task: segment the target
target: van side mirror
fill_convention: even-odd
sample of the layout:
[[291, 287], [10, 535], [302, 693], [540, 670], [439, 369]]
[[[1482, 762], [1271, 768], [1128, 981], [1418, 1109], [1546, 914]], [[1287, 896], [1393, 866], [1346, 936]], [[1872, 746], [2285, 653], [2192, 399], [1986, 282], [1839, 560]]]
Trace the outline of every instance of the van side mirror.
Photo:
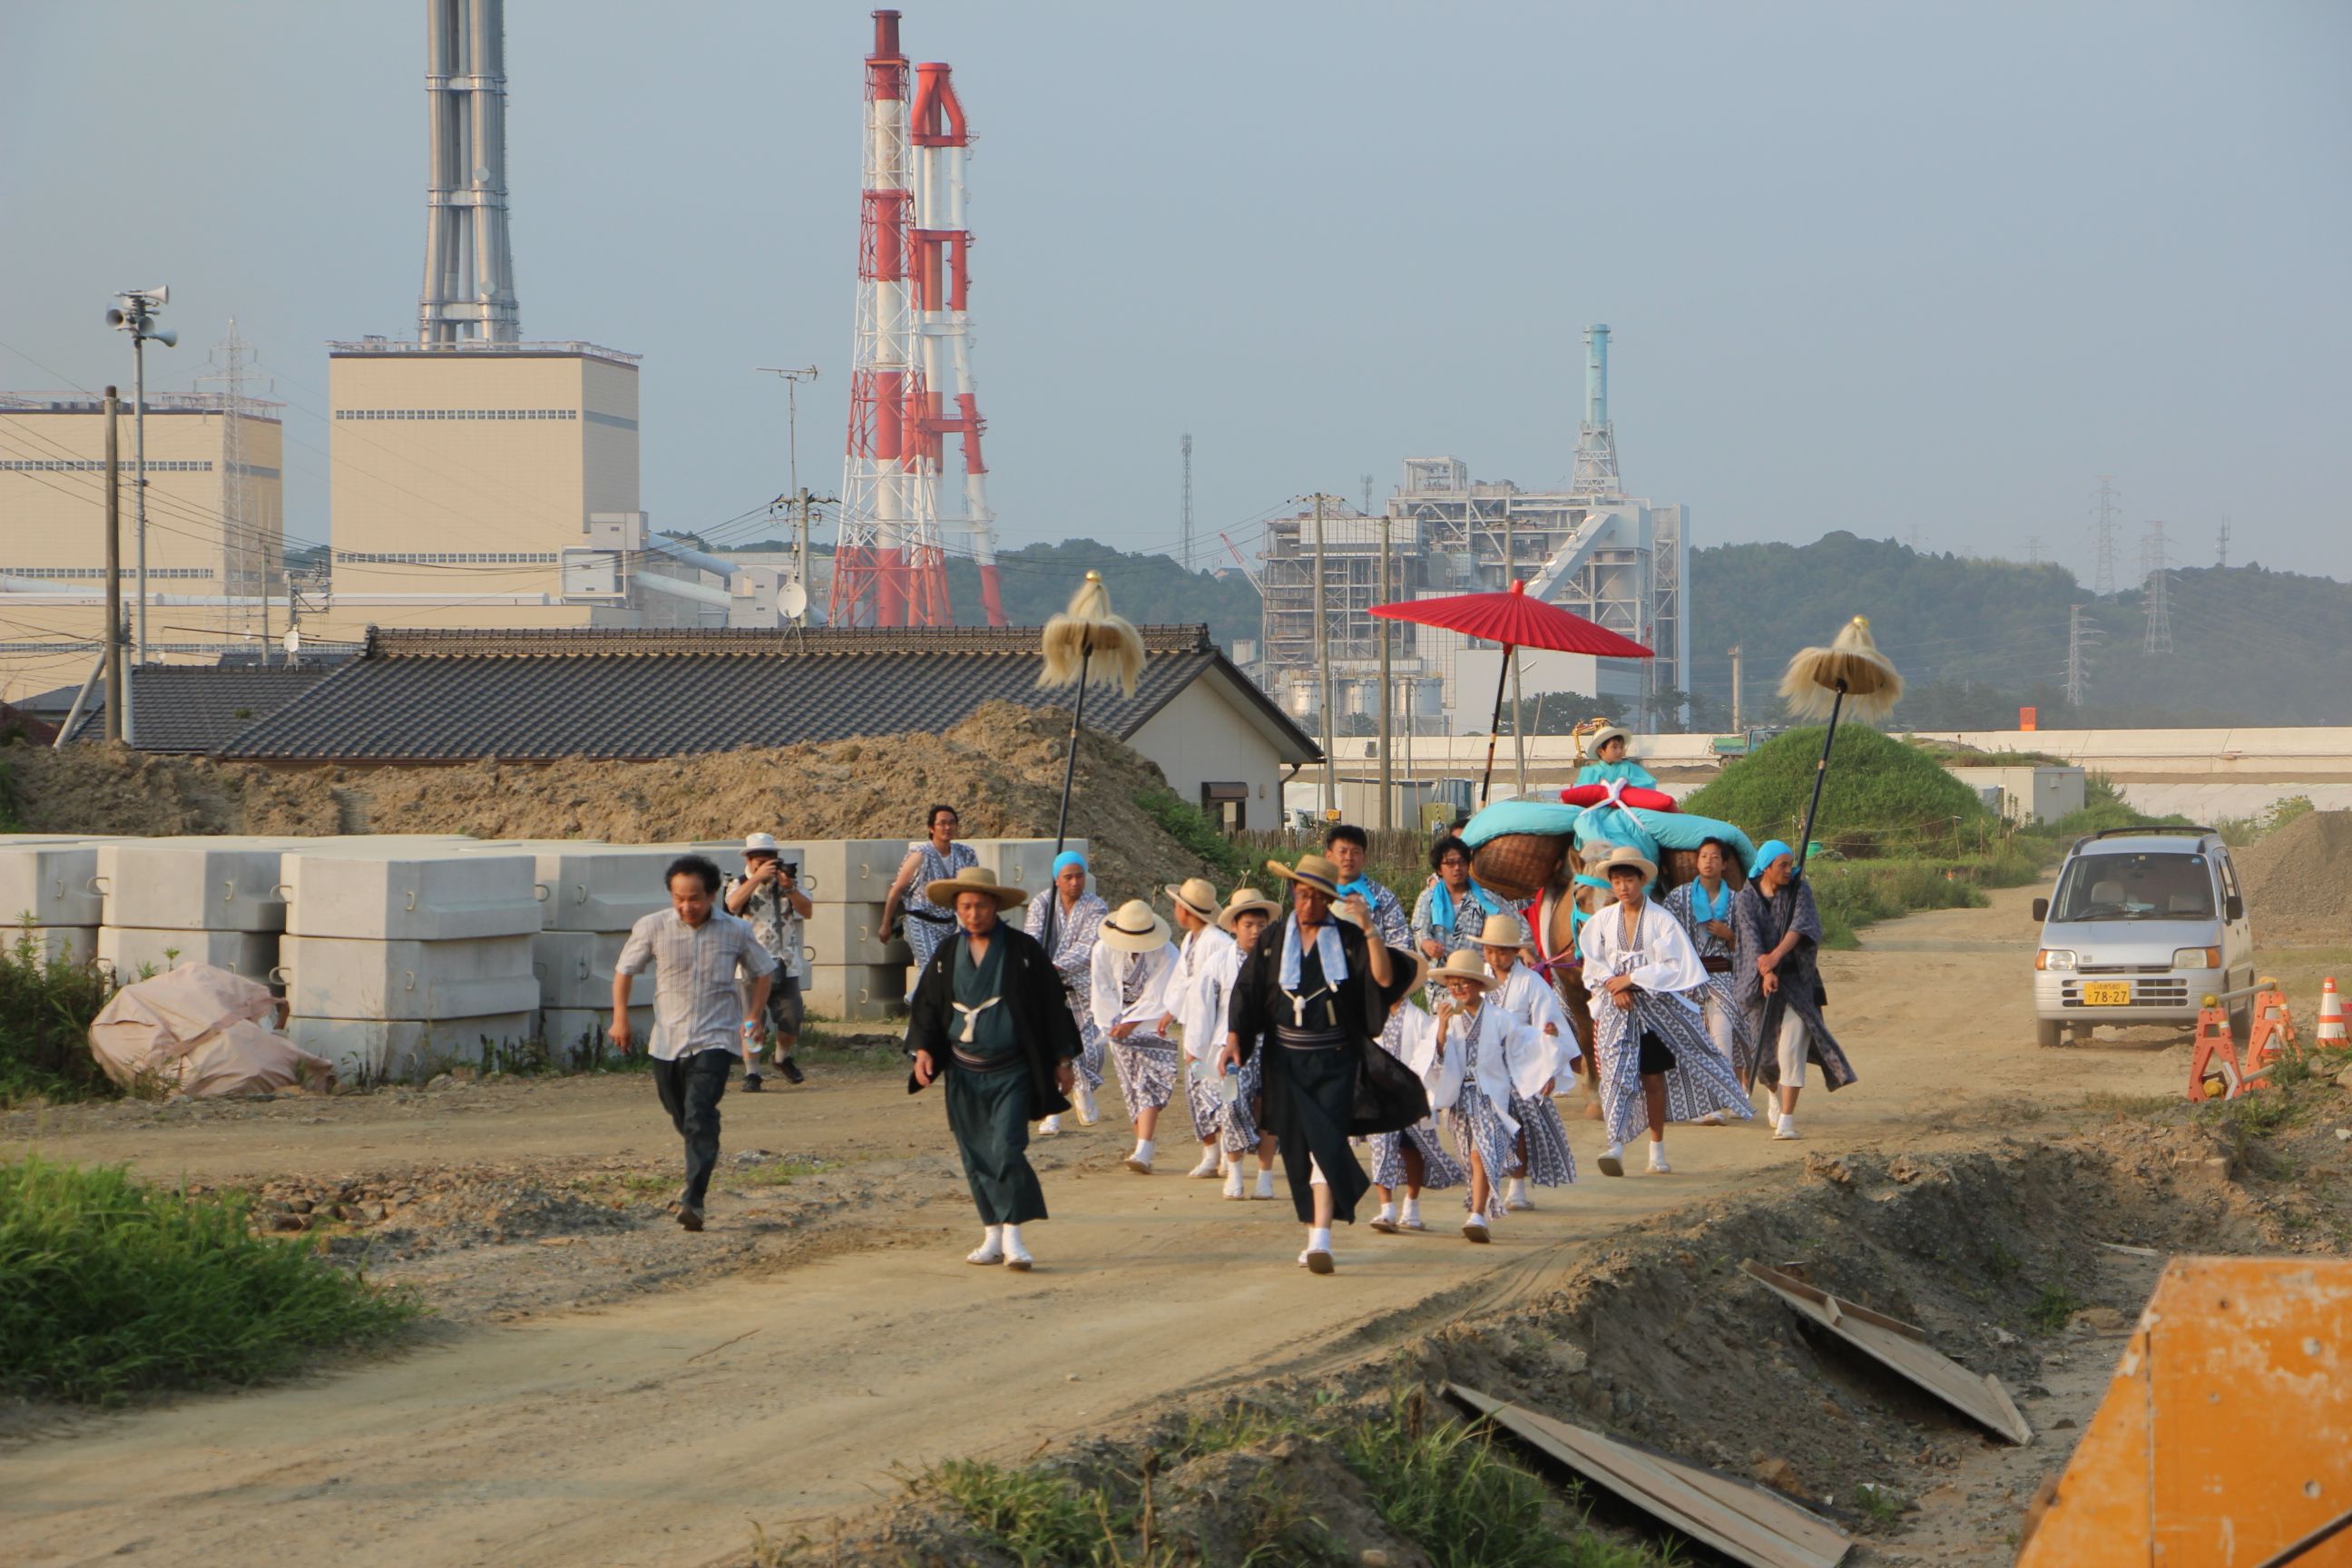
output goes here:
[[2050, 900], [2046, 898], [2035, 898], [2032, 904], [2032, 918], [2038, 922], [2046, 921], [2050, 907]]
[[2233, 893], [2226, 896], [2224, 908], [2226, 919], [2232, 923], [2245, 918], [2244, 901], [2242, 895]]

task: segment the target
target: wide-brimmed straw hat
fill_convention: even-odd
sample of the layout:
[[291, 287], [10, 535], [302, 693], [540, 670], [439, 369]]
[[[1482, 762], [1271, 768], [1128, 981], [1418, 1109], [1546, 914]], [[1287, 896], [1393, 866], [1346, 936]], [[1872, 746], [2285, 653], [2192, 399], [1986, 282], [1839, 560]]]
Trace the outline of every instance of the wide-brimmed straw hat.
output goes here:
[[1482, 930], [1479, 942], [1481, 947], [1524, 947], [1529, 942], [1526, 924], [1516, 915], [1507, 911], [1487, 916]]
[[1192, 878], [1178, 885], [1166, 885], [1163, 889], [1172, 902], [1182, 907], [1203, 921], [1215, 921], [1219, 917], [1220, 904], [1213, 884], [1202, 878]]
[[1339, 897], [1340, 874], [1335, 864], [1321, 855], [1308, 854], [1301, 857], [1295, 868], [1275, 860], [1265, 861], [1265, 868], [1291, 882], [1306, 885], [1336, 900]]
[[1476, 952], [1465, 949], [1453, 952], [1445, 961], [1430, 971], [1428, 979], [1441, 983], [1454, 980], [1475, 981], [1484, 988], [1491, 989], [1501, 983]]
[[1139, 953], [1154, 952], [1169, 942], [1172, 934], [1171, 925], [1141, 900], [1130, 900], [1114, 913], [1104, 918], [1100, 924], [1101, 941], [1118, 951]]
[[1645, 885], [1655, 880], [1658, 874], [1656, 866], [1631, 846], [1612, 846], [1604, 856], [1586, 863], [1586, 873], [1606, 879], [1617, 868], [1635, 868], [1643, 874]]
[[1281, 905], [1253, 886], [1235, 889], [1216, 918], [1217, 924], [1229, 933], [1234, 932], [1241, 915], [1254, 910], [1263, 912], [1269, 921], [1279, 919], [1282, 913]]
[[994, 873], [983, 867], [965, 867], [950, 879], [933, 880], [926, 884], [924, 891], [928, 901], [940, 908], [953, 909], [958, 894], [967, 891], [985, 892], [995, 900], [1000, 910], [1019, 905], [1030, 896], [1021, 889], [998, 883]]
[[1604, 744], [1612, 740], [1624, 741], [1630, 744], [1630, 734], [1622, 727], [1611, 725], [1593, 732], [1585, 739], [1589, 753], [1597, 757]]

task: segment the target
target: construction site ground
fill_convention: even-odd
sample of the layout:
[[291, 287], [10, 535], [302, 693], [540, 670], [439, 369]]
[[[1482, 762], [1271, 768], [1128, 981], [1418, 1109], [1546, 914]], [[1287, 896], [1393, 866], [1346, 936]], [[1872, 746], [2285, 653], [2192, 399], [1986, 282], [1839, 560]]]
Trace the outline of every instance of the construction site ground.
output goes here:
[[[725, 1162], [704, 1234], [683, 1234], [663, 1210], [677, 1182], [678, 1149], [643, 1076], [503, 1080], [212, 1106], [101, 1104], [0, 1117], [0, 1152], [130, 1164], [151, 1180], [254, 1190], [275, 1224], [322, 1232], [325, 1246], [433, 1307], [411, 1342], [283, 1384], [91, 1414], [24, 1405], [0, 1414], [0, 1532], [11, 1562], [288, 1564], [692, 1564], [746, 1561], [753, 1537], [828, 1539], [888, 1511], [907, 1476], [950, 1456], [1016, 1461], [1160, 1420], [1182, 1403], [1273, 1386], [1355, 1388], [1397, 1366], [1428, 1366], [1850, 1509], [1857, 1483], [1903, 1500], [1895, 1518], [1866, 1523], [1865, 1563], [2005, 1563], [2027, 1501], [2090, 1415], [2159, 1258], [2095, 1247], [2102, 1239], [2168, 1250], [2335, 1245], [2332, 1218], [2253, 1189], [2262, 1173], [2222, 1118], [2182, 1119], [2186, 1039], [2147, 1030], [2052, 1052], [2035, 1048], [2027, 979], [2035, 931], [2024, 890], [1885, 925], [1824, 963], [1832, 1019], [1863, 1076], [1849, 1091], [1805, 1095], [1801, 1142], [1773, 1142], [1764, 1123], [1674, 1131], [1672, 1176], [1600, 1177], [1601, 1127], [1563, 1097], [1584, 1179], [1504, 1222], [1492, 1247], [1465, 1245], [1454, 1195], [1432, 1195], [1425, 1236], [1342, 1230], [1335, 1278], [1294, 1267], [1299, 1234], [1284, 1202], [1235, 1203], [1181, 1173], [1193, 1153], [1171, 1116], [1154, 1177], [1123, 1170], [1128, 1132], [1115, 1121], [1034, 1145], [1055, 1216], [1032, 1231], [1040, 1266], [1026, 1277], [963, 1264], [976, 1227], [936, 1091], [910, 1099], [891, 1058], [817, 1065], [806, 1087], [725, 1099]], [[1925, 1324], [1966, 1364], [2006, 1377], [2040, 1436], [2011, 1449], [1808, 1341], [1734, 1272], [1742, 1258], [1822, 1263], [1819, 1282]], [[2266, 953], [2306, 1007], [2340, 950]], [[2352, 1142], [2316, 1127], [2301, 1184], [2352, 1171]]]

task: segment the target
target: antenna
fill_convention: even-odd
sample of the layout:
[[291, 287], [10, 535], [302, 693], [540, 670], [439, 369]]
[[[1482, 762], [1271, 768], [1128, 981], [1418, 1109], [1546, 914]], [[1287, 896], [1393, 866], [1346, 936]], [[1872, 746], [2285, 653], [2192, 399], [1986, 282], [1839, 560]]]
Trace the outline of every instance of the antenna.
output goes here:
[[2229, 547], [2231, 535], [2231, 529], [2230, 518], [2225, 514], [2220, 524], [2217, 550], [2217, 569], [2227, 570], [2229, 563]]

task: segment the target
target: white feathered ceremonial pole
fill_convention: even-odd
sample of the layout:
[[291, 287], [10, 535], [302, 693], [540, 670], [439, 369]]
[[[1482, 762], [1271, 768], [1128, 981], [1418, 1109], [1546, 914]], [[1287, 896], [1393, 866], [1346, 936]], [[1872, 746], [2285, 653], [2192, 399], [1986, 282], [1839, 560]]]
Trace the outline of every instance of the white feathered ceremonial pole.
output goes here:
[[[1043, 666], [1037, 683], [1041, 689], [1075, 687], [1076, 693], [1055, 836], [1057, 858], [1065, 846], [1086, 691], [1089, 683], [1117, 687], [1132, 698], [1147, 658], [1142, 637], [1134, 626], [1112, 612], [1108, 594], [1099, 572], [1090, 570], [1064, 613], [1050, 617], [1042, 638]], [[1060, 905], [1058, 892], [1050, 892], [1044, 942], [1049, 955], [1055, 951], [1054, 923]]]
[[1828, 720], [1810, 802], [1795, 854], [1801, 875], [1809, 853], [1835, 731], [1843, 712], [1849, 708], [1859, 719], [1874, 720], [1890, 714], [1901, 698], [1904, 681], [1895, 668], [1874, 646], [1867, 617], [1856, 616], [1843, 628], [1828, 647], [1803, 647], [1791, 658], [1780, 683], [1780, 693], [1791, 715], [1801, 719]]

